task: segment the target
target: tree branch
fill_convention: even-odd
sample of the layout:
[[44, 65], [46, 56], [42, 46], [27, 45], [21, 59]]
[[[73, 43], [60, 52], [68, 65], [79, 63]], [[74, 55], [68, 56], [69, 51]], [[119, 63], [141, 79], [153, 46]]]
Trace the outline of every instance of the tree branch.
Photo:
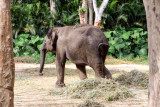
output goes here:
[[97, 0], [93, 0], [93, 5], [96, 16], [98, 13]]
[[102, 17], [103, 12], [107, 5], [109, 1], [110, 0], [103, 0], [102, 4], [101, 5], [99, 11], [99, 13]]

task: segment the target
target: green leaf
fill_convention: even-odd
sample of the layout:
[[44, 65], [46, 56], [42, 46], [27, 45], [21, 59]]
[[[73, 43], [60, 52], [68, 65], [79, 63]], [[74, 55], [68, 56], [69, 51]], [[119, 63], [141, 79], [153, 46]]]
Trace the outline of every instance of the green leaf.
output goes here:
[[115, 48], [119, 51], [121, 49], [125, 47], [125, 44], [116, 44]]
[[117, 23], [118, 22], [121, 20], [125, 22], [129, 21], [128, 20], [128, 16], [124, 14], [120, 15], [117, 19]]
[[37, 8], [36, 12], [37, 10], [37, 15], [40, 9], [40, 2], [37, 2], [36, 4]]
[[111, 36], [112, 31], [108, 31], [110, 32], [104, 32], [105, 36], [108, 38], [112, 37]]
[[30, 32], [31, 32], [32, 35], [35, 35], [36, 33], [35, 26], [33, 25], [27, 25], [27, 27], [28, 27]]
[[109, 44], [114, 45], [116, 42], [116, 40], [111, 40], [110, 39]]
[[38, 50], [40, 51], [42, 46], [42, 44], [38, 45], [37, 46]]
[[28, 56], [29, 54], [29, 52], [27, 51], [23, 53], [24, 56]]
[[115, 0], [111, 2], [110, 7], [110, 11], [112, 11], [117, 2], [120, 2], [117, 0]]
[[134, 53], [131, 53], [125, 57], [128, 59], [130, 59], [134, 58]]
[[129, 46], [131, 45], [131, 42], [125, 42], [126, 45]]
[[109, 47], [109, 52], [111, 53], [115, 53], [115, 48], [112, 46]]
[[29, 36], [29, 34], [20, 34], [18, 37], [18, 39], [23, 39], [24, 40], [28, 38]]
[[143, 31], [143, 29], [141, 28], [131, 28], [131, 30], [136, 31]]
[[39, 36], [32, 36], [31, 39], [30, 43], [35, 44], [38, 40], [39, 42]]
[[139, 53], [140, 56], [146, 56], [147, 54], [147, 49], [145, 48], [141, 48], [143, 49], [140, 49], [138, 53]]
[[18, 41], [14, 44], [19, 47], [20, 46], [24, 46], [23, 43], [24, 45], [24, 41]]
[[140, 33], [136, 32], [132, 35], [130, 36], [133, 38], [139, 38], [139, 34]]
[[123, 39], [128, 40], [130, 35], [130, 32], [127, 32], [123, 34], [122, 37]]

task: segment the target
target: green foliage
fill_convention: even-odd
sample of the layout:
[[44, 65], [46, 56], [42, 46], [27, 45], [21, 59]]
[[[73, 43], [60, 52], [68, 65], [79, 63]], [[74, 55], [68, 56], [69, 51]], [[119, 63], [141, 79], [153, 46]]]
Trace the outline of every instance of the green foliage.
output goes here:
[[[29, 56], [35, 58], [31, 60], [29, 59], [24, 59], [22, 62], [24, 61], [25, 62], [40, 63], [40, 52], [41, 48], [44, 38], [42, 37], [40, 37], [36, 35], [24, 34], [19, 35], [16, 39], [13, 40], [14, 45], [13, 43], [14, 49], [13, 48], [14, 54], [15, 57], [25, 56]], [[54, 60], [55, 62], [55, 53], [49, 52], [46, 54], [45, 63], [53, 63]]]
[[[42, 0], [13, 0], [11, 7], [12, 26], [13, 30], [14, 46], [14, 50], [15, 56], [21, 56], [30, 55], [34, 56], [34, 54], [39, 55], [39, 51], [41, 47], [42, 42], [42, 38], [47, 31], [51, 26], [60, 26], [75, 25], [79, 23], [79, 16], [77, 10], [81, 4], [81, 0], [55, 0], [56, 6], [56, 12], [54, 15], [54, 19], [50, 14], [50, 9], [49, 0], [44, 1]], [[147, 40], [146, 23], [146, 19], [144, 6], [142, 0], [128, 0], [130, 1], [122, 0], [112, 0], [114, 1], [109, 1], [109, 3], [103, 14], [102, 27], [105, 31], [107, 28], [107, 32], [104, 32], [109, 39], [110, 48], [109, 50], [109, 54], [118, 58], [126, 57], [130, 59], [137, 56], [146, 56], [148, 51], [147, 46]], [[78, 11], [84, 12], [87, 10], [84, 8], [82, 8]], [[99, 7], [102, 1], [98, 0], [98, 5]]]
[[108, 39], [109, 37], [109, 43], [110, 47], [109, 50], [109, 54], [117, 58], [125, 58], [123, 57], [130, 59], [134, 57], [141, 56], [147, 56], [148, 52], [146, 51], [148, 51], [147, 36], [147, 31], [145, 31], [141, 28], [131, 28], [131, 30], [129, 31], [124, 30], [126, 29], [117, 29], [114, 31], [108, 31], [103, 33], [105, 34]]
[[14, 50], [13, 50], [16, 57], [21, 56], [27, 56], [31, 55], [34, 56], [38, 54], [39, 54], [40, 48], [41, 50], [41, 46], [42, 44], [44, 39], [39, 37], [40, 36], [34, 35], [36, 36], [32, 35], [26, 34], [22, 34], [20, 35], [15, 39], [13, 40], [14, 44]]
[[17, 0], [16, 4], [15, 1], [11, 6], [11, 12], [12, 22], [13, 34], [14, 38], [18, 38], [16, 37], [20, 34], [28, 33], [27, 34], [37, 35], [41, 36], [45, 34], [43, 33], [46, 33], [49, 27], [53, 26], [54, 23], [52, 17], [51, 18], [50, 13], [49, 0], [47, 4], [47, 2], [42, 2], [38, 0], [32, 0], [34, 1], [29, 0], [25, 1], [19, 0]]
[[86, 11], [86, 8], [84, 6], [82, 9], [81, 7], [78, 11], [78, 12], [83, 13], [87, 12]]
[[143, 1], [141, 0], [127, 0], [129, 1], [123, 0], [112, 0], [114, 1], [110, 1], [107, 6], [103, 14], [102, 22], [104, 30], [105, 29], [114, 29], [118, 27], [118, 26], [122, 26], [127, 29], [133, 27], [140, 27], [146, 30], [146, 20], [145, 9], [143, 3]]
[[26, 0], [24, 1], [20, 0], [16, 0], [18, 1], [13, 1], [13, 2], [11, 6], [11, 11], [13, 34], [14, 38], [18, 38], [16, 37], [20, 34], [28, 33], [26, 34], [38, 35], [42, 37], [42, 35], [44, 35], [50, 27], [55, 26], [53, 25], [60, 26], [73, 25], [77, 23], [79, 23], [79, 18], [77, 10], [80, 4], [80, 0], [55, 0], [56, 4], [56, 13], [54, 14], [54, 18], [52, 17], [50, 13], [50, 9], [49, 0], [44, 1], [40, 0]]
[[64, 1], [60, 0], [55, 0], [56, 6], [57, 6], [56, 9], [56, 13], [54, 15], [54, 19], [53, 19], [55, 23], [53, 24], [55, 25], [62, 26], [71, 25], [75, 25], [79, 23], [79, 16], [77, 11], [80, 5], [81, 5], [80, 0], [62, 0]]

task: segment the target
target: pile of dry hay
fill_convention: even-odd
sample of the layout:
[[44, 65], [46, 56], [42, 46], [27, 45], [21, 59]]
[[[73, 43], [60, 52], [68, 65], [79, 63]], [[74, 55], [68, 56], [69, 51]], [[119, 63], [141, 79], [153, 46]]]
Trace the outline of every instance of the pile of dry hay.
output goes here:
[[54, 89], [50, 91], [50, 94], [55, 95], [70, 96], [72, 98], [81, 98], [86, 100], [89, 99], [93, 99], [101, 97], [107, 101], [119, 100], [120, 99], [125, 99], [129, 97], [132, 97], [133, 95], [127, 88], [118, 84], [113, 80], [104, 79], [100, 79], [96, 78], [98, 79], [86, 79], [81, 81], [75, 82], [75, 83], [68, 86], [64, 88]]
[[82, 104], [80, 104], [76, 107], [106, 107], [104, 105], [97, 102], [92, 101], [88, 100], [87, 100]]
[[134, 70], [133, 71], [125, 73], [116, 78], [115, 77], [115, 81], [116, 81], [122, 85], [131, 86], [133, 86], [141, 88], [147, 88], [148, 87], [148, 83], [149, 77], [148, 79], [148, 74], [138, 71]]

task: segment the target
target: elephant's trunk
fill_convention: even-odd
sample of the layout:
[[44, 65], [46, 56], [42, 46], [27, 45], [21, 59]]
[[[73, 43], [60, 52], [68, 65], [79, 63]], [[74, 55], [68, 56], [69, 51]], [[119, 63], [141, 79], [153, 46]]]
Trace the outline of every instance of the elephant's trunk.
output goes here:
[[43, 76], [41, 75], [43, 75], [42, 71], [43, 71], [45, 59], [46, 53], [46, 49], [44, 49], [44, 45], [43, 44], [41, 51], [41, 60], [40, 64], [39, 75]]

